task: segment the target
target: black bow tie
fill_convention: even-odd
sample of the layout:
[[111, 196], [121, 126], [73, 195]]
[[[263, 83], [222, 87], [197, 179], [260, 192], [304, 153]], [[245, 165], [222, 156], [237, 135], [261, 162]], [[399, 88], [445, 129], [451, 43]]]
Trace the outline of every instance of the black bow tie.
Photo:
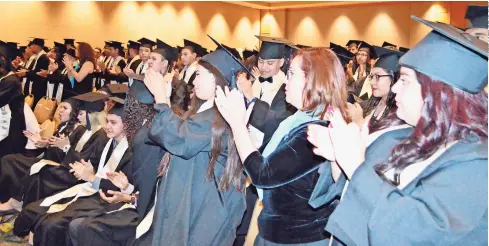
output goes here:
[[259, 77], [260, 84], [261, 83], [266, 82], [273, 83], [273, 77], [263, 78], [264, 77]]

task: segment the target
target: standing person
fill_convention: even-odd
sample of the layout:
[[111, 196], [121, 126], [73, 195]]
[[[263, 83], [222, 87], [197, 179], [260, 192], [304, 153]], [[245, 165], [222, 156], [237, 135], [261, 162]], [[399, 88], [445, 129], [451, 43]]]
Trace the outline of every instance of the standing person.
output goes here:
[[66, 39], [65, 37], [64, 42], [64, 44], [67, 50], [68, 49], [73, 49], [77, 48], [75, 46], [75, 39]]
[[[59, 63], [62, 65], [50, 65], [49, 69], [49, 73], [47, 77], [48, 82], [54, 84], [52, 92], [52, 96], [60, 102], [72, 97], [79, 95], [74, 91], [75, 80], [76, 79], [68, 74], [68, 69], [62, 61]], [[73, 49], [69, 49], [61, 55], [61, 59], [71, 62], [72, 69], [79, 69], [80, 64], [76, 56], [76, 51]]]
[[73, 61], [66, 55], [63, 59], [63, 63], [67, 69], [67, 75], [70, 77], [71, 87], [74, 93], [78, 94], [78, 95], [87, 93], [92, 91], [92, 87], [94, 75], [95, 61], [94, 57], [93, 48], [87, 43], [82, 42], [78, 42], [78, 46], [76, 50], [76, 55], [79, 59], [80, 64], [79, 67], [74, 67]]
[[358, 53], [360, 43], [362, 43], [362, 41], [358, 40], [349, 40], [346, 45], [348, 51], [349, 51], [355, 55], [356, 55], [357, 51]]
[[33, 95], [34, 99], [33, 104], [33, 108], [35, 108], [36, 104], [42, 97], [46, 95], [47, 83], [45, 78], [37, 74], [39, 72], [42, 70], [47, 70], [50, 63], [50, 59], [47, 56], [45, 51], [43, 50], [45, 42], [44, 39], [38, 38], [34, 38], [31, 43], [29, 48], [35, 56], [34, 60], [32, 60], [30, 65], [28, 69], [20, 71], [17, 74], [21, 77], [26, 77], [26, 82], [23, 88], [24, 95]]
[[122, 43], [121, 43], [117, 41], [111, 41], [109, 44], [109, 52], [112, 59], [108, 66], [107, 65], [103, 71], [103, 76], [105, 79], [105, 83], [109, 83], [113, 84], [117, 83], [121, 83], [121, 81], [118, 81], [117, 75], [119, 74], [126, 65], [126, 62], [123, 56], [121, 56], [121, 51], [123, 51]]
[[127, 65], [117, 75], [117, 81], [121, 81], [123, 84], [127, 84], [129, 87], [132, 83], [132, 81], [124, 71], [128, 71], [126, 70], [129, 69], [132, 71], [136, 71], [138, 67], [141, 63], [142, 62], [139, 52], [140, 54], [140, 43], [129, 40], [128, 43], [128, 55], [129, 57]]
[[149, 59], [150, 54], [156, 44], [155, 42], [146, 38], [141, 38], [138, 42], [140, 43], [139, 52], [139, 56], [141, 59], [133, 62], [131, 66], [127, 67], [123, 70], [124, 74], [128, 77], [129, 85], [131, 87], [134, 82], [134, 80], [138, 80], [142, 82], [144, 79], [144, 74], [148, 66], [147, 62]]
[[185, 67], [182, 72], [181, 70], [179, 74], [179, 79], [183, 81], [189, 85], [189, 90], [193, 89], [194, 85], [193, 86], [193, 81], [196, 75], [195, 72], [197, 66], [198, 58], [204, 56], [205, 54], [204, 48], [200, 45], [196, 43], [186, 39], [184, 39], [184, 46], [181, 51], [181, 58], [182, 62]]
[[[248, 106], [251, 111], [249, 122], [249, 130], [256, 149], [266, 145], [281, 122], [298, 110], [286, 102], [285, 97], [285, 81], [286, 77], [280, 68], [284, 66], [286, 50], [291, 49], [287, 40], [260, 36], [256, 36], [262, 43], [258, 55], [257, 63], [258, 67], [253, 68], [254, 73], [257, 78], [252, 85], [252, 80], [240, 80], [238, 83], [238, 88], [245, 96]], [[255, 203], [258, 196], [255, 187], [251, 185], [247, 188], [247, 211], [238, 232], [242, 241], [246, 236], [254, 209], [261, 209], [261, 204]]]
[[326, 141], [314, 142], [318, 149], [316, 153], [336, 162], [344, 172], [350, 183], [342, 199], [330, 217], [326, 230], [347, 245], [463, 245], [487, 245], [487, 184], [488, 180], [487, 123], [487, 96], [481, 91], [487, 82], [487, 44], [478, 39], [467, 39], [460, 30], [447, 24], [430, 22], [413, 16], [415, 20], [434, 29], [399, 60], [401, 76], [392, 89], [396, 94], [397, 116], [413, 127], [387, 133], [380, 137], [365, 150], [356, 124], [347, 124], [335, 112], [330, 118], [334, 128], [312, 127], [310, 134]]
[[149, 138], [168, 151], [161, 163], [158, 171], [161, 178], [156, 197], [156, 205], [138, 227], [139, 235], [144, 235], [135, 242], [136, 245], [148, 245], [143, 238], [152, 238], [152, 245], [231, 245], [235, 237], [234, 231], [239, 224], [245, 209], [244, 193], [244, 179], [242, 167], [236, 152], [233, 139], [228, 127], [214, 106], [215, 88], [231, 85], [236, 72], [246, 69], [242, 64], [218, 43], [221, 48], [199, 60], [195, 81], [195, 95], [192, 109], [182, 118], [174, 114], [168, 106], [166, 86], [162, 82], [163, 76], [149, 70], [146, 74], [145, 83], [155, 98], [158, 113], [153, 121], [149, 134]]
[[[343, 68], [339, 60], [332, 51], [324, 48], [310, 48], [299, 50], [293, 57], [287, 76], [286, 86], [286, 100], [299, 110], [282, 122], [261, 154], [254, 145], [246, 126], [246, 110], [242, 102], [242, 94], [235, 90], [225, 93], [218, 89], [216, 101], [219, 110], [232, 129], [237, 149], [244, 166], [246, 172], [255, 186], [263, 189], [263, 208], [258, 219], [259, 235], [256, 239], [254, 245], [260, 246], [265, 245], [328, 245], [328, 235], [321, 230], [327, 224], [328, 216], [333, 210], [336, 203], [335, 198], [326, 206], [319, 209], [314, 209], [308, 205], [308, 201], [319, 176], [318, 169], [325, 159], [316, 157], [311, 146], [307, 140], [307, 127], [312, 124], [317, 123], [329, 107], [337, 108], [342, 115], [346, 115], [346, 102], [347, 96]], [[336, 190], [334, 182], [329, 189]]]
[[348, 90], [364, 100], [366, 100], [371, 96], [367, 93], [371, 92], [370, 80], [368, 81], [367, 77], [370, 73], [371, 69], [371, 60], [376, 57], [375, 52], [370, 44], [363, 41], [359, 44], [358, 52], [355, 55], [355, 59], [347, 65], [347, 83], [349, 88]]
[[11, 61], [18, 55], [16, 49], [2, 41], [0, 41], [0, 120], [0, 158], [8, 154], [21, 153], [26, 145], [27, 139], [22, 132], [26, 129], [26, 124], [24, 114], [24, 98], [22, 95], [20, 78], [14, 73], [14, 68], [11, 64]]

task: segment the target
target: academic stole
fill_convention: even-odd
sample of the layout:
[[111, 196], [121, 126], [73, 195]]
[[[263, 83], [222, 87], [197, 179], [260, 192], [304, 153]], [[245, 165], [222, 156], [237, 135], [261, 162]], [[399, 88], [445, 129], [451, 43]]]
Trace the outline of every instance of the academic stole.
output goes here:
[[[45, 207], [49, 207], [47, 213], [56, 213], [62, 211], [72, 203], [76, 201], [79, 197], [83, 197], [90, 196], [98, 192], [92, 188], [92, 182], [86, 182], [81, 184], [76, 185], [64, 191], [44, 199], [40, 206]], [[106, 173], [115, 171], [129, 145], [125, 136], [116, 147], [113, 152], [106, 164], [104, 165], [108, 152], [112, 145], [113, 139], [110, 139], [107, 143], [102, 153], [98, 168], [95, 176], [99, 178], [105, 179], [107, 178]], [[53, 204], [56, 202], [65, 198], [72, 197], [75, 196], [72, 200], [64, 204]]]
[[[113, 60], [114, 61], [110, 64], [109, 68], [109, 71], [113, 69], [123, 58], [124, 57], [118, 56], [117, 58]], [[110, 84], [117, 84], [117, 81], [116, 80], [112, 80], [111, 79]]]
[[[11, 112], [10, 108], [8, 104], [6, 104], [6, 105], [0, 108], [0, 141], [8, 137], [9, 133], [11, 116]], [[14, 74], [13, 72], [9, 72], [8, 74], [1, 78], [0, 79], [0, 84], [2, 80], [10, 75]]]

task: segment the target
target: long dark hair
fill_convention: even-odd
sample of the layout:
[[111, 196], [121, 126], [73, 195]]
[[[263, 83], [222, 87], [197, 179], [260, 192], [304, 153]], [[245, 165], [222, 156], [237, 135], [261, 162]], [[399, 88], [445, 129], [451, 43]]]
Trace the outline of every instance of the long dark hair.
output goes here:
[[79, 122], [78, 120], [78, 116], [79, 112], [78, 103], [76, 100], [69, 98], [67, 100], [66, 98], [63, 102], [70, 104], [71, 108], [71, 111], [69, 116], [69, 120], [64, 124], [60, 124], [59, 128], [60, 127], [63, 125], [67, 125], [66, 126], [62, 132], [59, 132], [60, 134], [63, 133], [66, 135], [69, 135], [75, 129], [75, 125]]
[[[431, 78], [421, 73], [416, 72], [417, 78], [421, 86], [421, 92], [424, 103], [421, 116], [416, 125], [411, 136], [406, 139], [392, 150], [391, 155], [386, 162], [375, 166], [375, 170], [380, 177], [389, 182], [395, 185], [399, 185], [400, 181], [400, 173], [407, 167], [417, 162], [425, 160], [434, 154], [440, 147], [454, 141], [464, 139], [470, 134], [475, 134], [483, 139], [487, 139], [488, 123], [488, 98], [484, 92], [480, 92], [476, 94], [471, 94]], [[394, 169], [394, 182], [385, 177], [385, 173], [390, 169]]]
[[[391, 70], [381, 68], [389, 75], [389, 78], [391, 81], [388, 95], [386, 101], [386, 107], [383, 112], [379, 120], [378, 117], [373, 115], [370, 119], [368, 124], [369, 134], [392, 126], [399, 125], [403, 123], [403, 121], [397, 117], [396, 112], [397, 107], [395, 100], [395, 93], [393, 93], [391, 89], [394, 84], [400, 77], [400, 72], [394, 72]], [[364, 118], [374, 111], [378, 105], [382, 98], [372, 96], [368, 101], [365, 107], [363, 118]]]
[[[228, 134], [227, 143], [227, 159], [224, 173], [219, 182], [218, 189], [223, 190], [228, 190], [233, 185], [237, 191], [243, 191], [244, 187], [243, 166], [239, 157], [229, 125], [228, 125], [214, 104], [211, 110], [214, 110], [215, 114], [211, 132], [212, 136], [211, 143], [211, 158], [206, 173], [206, 177], [209, 181], [217, 177], [214, 176], [214, 168], [218, 158], [221, 154], [223, 150], [223, 137], [226, 133]], [[200, 59], [199, 64], [213, 74], [215, 78], [216, 86], [223, 88], [228, 85], [226, 81], [222, 75], [214, 66]], [[184, 114], [182, 119], [186, 119], [195, 114], [204, 102], [196, 96], [194, 96], [191, 102], [191, 109]], [[170, 156], [167, 154], [161, 161], [158, 171], [161, 175], [167, 172], [170, 160]]]

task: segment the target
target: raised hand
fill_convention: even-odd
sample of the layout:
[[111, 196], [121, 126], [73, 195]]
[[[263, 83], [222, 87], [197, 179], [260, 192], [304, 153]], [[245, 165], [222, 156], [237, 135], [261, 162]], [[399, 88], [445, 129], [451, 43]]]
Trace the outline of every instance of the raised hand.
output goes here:
[[244, 98], [242, 93], [236, 89], [229, 91], [229, 89], [226, 85], [224, 92], [220, 87], [217, 87], [216, 93], [216, 97], [215, 102], [219, 111], [224, 118], [232, 128], [242, 125], [246, 125], [246, 117], [247, 113], [246, 108], [244, 102]]

